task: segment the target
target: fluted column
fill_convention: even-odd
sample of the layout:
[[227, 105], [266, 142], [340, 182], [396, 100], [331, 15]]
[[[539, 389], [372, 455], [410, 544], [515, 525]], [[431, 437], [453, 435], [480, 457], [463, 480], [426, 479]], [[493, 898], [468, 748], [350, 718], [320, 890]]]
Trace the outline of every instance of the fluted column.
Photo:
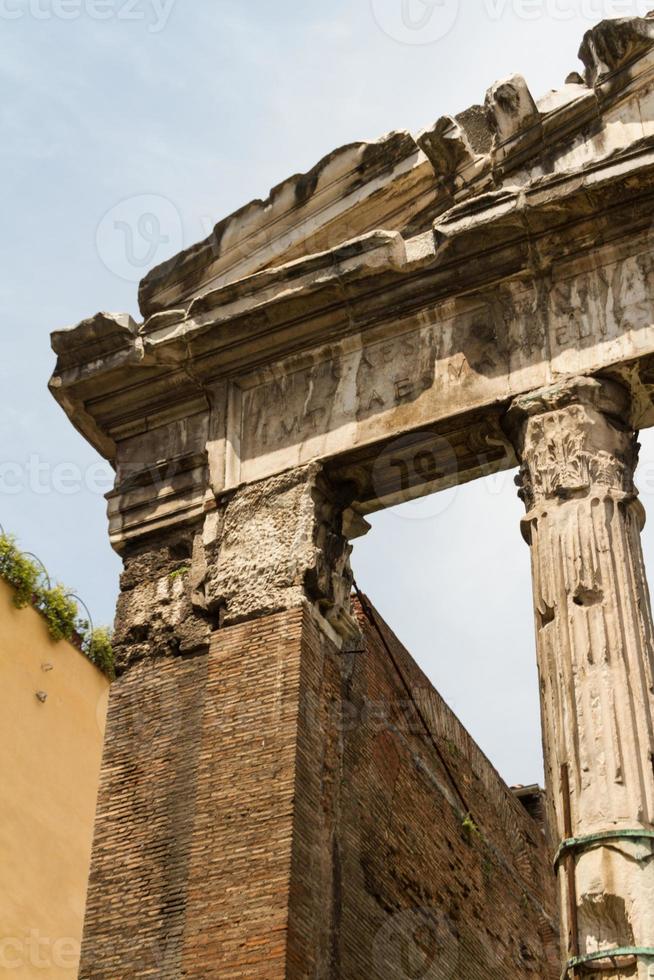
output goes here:
[[[639, 446], [629, 424], [630, 399], [627, 391], [615, 382], [577, 378], [517, 399], [507, 416], [507, 426], [522, 464], [518, 483], [527, 511], [522, 530], [531, 548], [544, 749], [551, 821], [561, 841], [576, 839], [558, 854], [565, 962], [605, 950], [654, 948], [654, 675], [652, 615], [640, 537], [645, 515], [633, 483]], [[590, 961], [583, 969], [603, 978], [654, 978], [654, 957], [633, 953], [610, 960]]]

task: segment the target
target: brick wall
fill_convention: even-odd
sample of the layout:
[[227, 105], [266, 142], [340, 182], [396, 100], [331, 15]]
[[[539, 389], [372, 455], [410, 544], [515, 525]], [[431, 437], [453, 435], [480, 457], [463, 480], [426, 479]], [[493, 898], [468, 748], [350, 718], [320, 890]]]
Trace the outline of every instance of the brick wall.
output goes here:
[[112, 980], [142, 977], [261, 977], [270, 980], [285, 977], [285, 967], [303, 612], [298, 610], [218, 632], [209, 652], [190, 659], [171, 658], [139, 662], [116, 681], [111, 695], [80, 975], [85, 980]]
[[[515, 978], [559, 978], [555, 887], [550, 851], [539, 827], [529, 816], [393, 634], [374, 613], [386, 644], [358, 607], [366, 652], [349, 656], [345, 669], [345, 703], [350, 706], [344, 744], [338, 861], [343, 882], [338, 946], [341, 977], [353, 980], [421, 977], [439, 980], [507, 980]], [[470, 810], [473, 825], [465, 819]]]
[[[308, 609], [297, 609], [216, 632], [208, 654], [139, 662], [115, 683], [110, 708], [80, 977], [86, 980], [127, 980], [131, 978], [276, 978], [489, 980], [556, 976], [557, 953], [552, 910], [554, 902], [548, 852], [540, 832], [392, 635], [385, 633], [391, 655], [359, 608], [365, 651], [342, 655], [315, 625]], [[404, 682], [413, 690], [421, 710], [413, 707]], [[466, 805], [476, 826], [464, 825]]]

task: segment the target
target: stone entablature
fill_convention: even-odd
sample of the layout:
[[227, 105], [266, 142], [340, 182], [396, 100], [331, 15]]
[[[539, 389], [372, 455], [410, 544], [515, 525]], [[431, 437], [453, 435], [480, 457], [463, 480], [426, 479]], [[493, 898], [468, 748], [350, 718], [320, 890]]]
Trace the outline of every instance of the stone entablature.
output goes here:
[[[118, 549], [147, 531], [202, 517], [207, 498], [321, 460], [354, 482], [352, 505], [361, 516], [402, 499], [422, 482], [425, 492], [515, 464], [498, 419], [512, 398], [570, 374], [608, 372], [628, 379], [636, 400], [634, 425], [654, 422], [649, 393], [653, 373], [651, 207], [654, 184], [654, 110], [648, 101], [654, 62], [650, 39], [654, 20], [602, 24], [584, 41], [589, 87], [569, 85], [534, 113], [520, 80], [512, 79], [490, 90], [487, 109], [496, 136], [484, 157], [487, 181], [471, 180], [448, 207], [435, 207], [424, 220], [424, 230], [414, 235], [407, 217], [401, 230], [372, 231], [326, 251], [222, 285], [199, 278], [185, 302], [148, 316], [140, 326], [129, 317], [101, 314], [53, 338], [59, 360], [51, 389], [79, 428], [117, 467], [117, 484], [110, 506], [112, 540]], [[455, 458], [447, 473], [411, 474], [412, 487], [401, 486], [384, 452], [387, 436], [423, 430], [441, 439], [456, 429]], [[169, 263], [169, 276], [185, 271], [187, 256]], [[301, 230], [308, 219], [301, 208], [294, 214]], [[510, 159], [524, 163], [504, 176]], [[591, 101], [593, 122], [580, 110]], [[390, 176], [384, 192], [392, 197], [394, 185]]]

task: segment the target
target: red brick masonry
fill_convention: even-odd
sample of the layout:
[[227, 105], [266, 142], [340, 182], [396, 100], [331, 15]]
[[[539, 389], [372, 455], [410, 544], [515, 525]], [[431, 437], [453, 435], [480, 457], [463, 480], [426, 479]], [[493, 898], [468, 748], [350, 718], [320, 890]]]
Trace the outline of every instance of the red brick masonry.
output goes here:
[[141, 662], [127, 671], [113, 687], [101, 784], [80, 977], [84, 980], [130, 980], [134, 978], [223, 978], [359, 980], [507, 980], [557, 977], [557, 930], [551, 856], [545, 838], [396, 639], [381, 625], [387, 646], [357, 606], [364, 637], [364, 651], [342, 655], [314, 624], [310, 611], [298, 609], [216, 632], [208, 655]]

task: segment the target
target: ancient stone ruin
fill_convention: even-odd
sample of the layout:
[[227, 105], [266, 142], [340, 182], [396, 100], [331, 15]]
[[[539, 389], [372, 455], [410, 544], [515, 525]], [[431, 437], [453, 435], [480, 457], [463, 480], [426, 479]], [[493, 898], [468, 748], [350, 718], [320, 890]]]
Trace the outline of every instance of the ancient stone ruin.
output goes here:
[[[602, 22], [585, 36], [580, 54], [585, 69], [537, 102], [519, 75], [493, 85], [484, 102], [417, 135], [394, 133], [377, 143], [346, 146], [218, 224], [210, 237], [147, 275], [139, 288], [143, 322], [102, 313], [52, 337], [58, 360], [50, 388], [74, 424], [117, 469], [109, 504], [111, 542], [125, 559], [117, 621], [119, 676], [111, 700], [80, 976], [89, 980], [145, 977], [502, 980], [519, 977], [654, 977], [654, 667], [651, 612], [640, 541], [644, 512], [635, 487], [638, 430], [654, 423], [654, 17]], [[367, 531], [366, 516], [388, 505], [518, 465], [526, 513], [521, 531], [531, 549], [546, 766], [549, 837], [508, 790], [364, 598], [353, 600], [349, 542]]]

